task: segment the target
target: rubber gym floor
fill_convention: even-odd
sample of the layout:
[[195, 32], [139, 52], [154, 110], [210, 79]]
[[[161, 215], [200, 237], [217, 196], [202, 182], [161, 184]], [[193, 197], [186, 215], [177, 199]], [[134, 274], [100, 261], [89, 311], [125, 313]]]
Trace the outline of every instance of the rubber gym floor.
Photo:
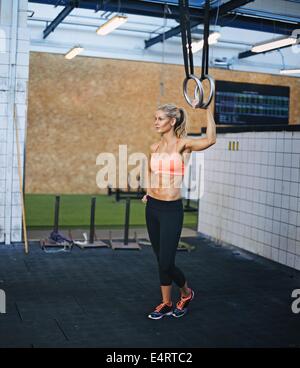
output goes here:
[[[6, 291], [7, 305], [6, 314], [0, 314], [0, 347], [26, 347], [30, 348], [49, 347], [137, 347], [160, 348], [227, 347], [300, 347], [300, 315], [292, 312], [292, 290], [300, 288], [300, 272], [232, 247], [219, 246], [203, 235], [182, 239], [196, 247], [192, 252], [177, 251], [176, 262], [183, 270], [195, 292], [195, 299], [190, 305], [188, 314], [182, 318], [167, 317], [156, 321], [148, 319], [147, 315], [161, 301], [160, 296], [157, 267], [150, 245], [144, 245], [140, 251], [101, 249], [81, 249], [74, 247], [71, 252], [51, 254], [43, 252], [37, 244], [31, 244], [29, 255], [25, 255], [21, 246], [16, 244], [12, 249], [1, 245], [0, 270], [0, 288]], [[173, 287], [173, 300], [177, 299], [179, 291]]]

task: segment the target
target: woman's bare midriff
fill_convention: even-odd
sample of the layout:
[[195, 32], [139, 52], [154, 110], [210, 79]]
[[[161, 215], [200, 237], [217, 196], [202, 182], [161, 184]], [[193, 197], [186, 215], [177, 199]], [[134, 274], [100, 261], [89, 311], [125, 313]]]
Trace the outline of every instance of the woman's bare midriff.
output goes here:
[[[183, 177], [179, 176], [170, 176], [162, 174], [152, 174], [152, 178], [153, 182], [152, 183], [156, 184], [155, 187], [152, 186], [148, 188], [148, 194], [152, 197], [156, 199], [162, 200], [169, 201], [177, 200], [182, 198], [181, 193], [181, 189]], [[170, 181], [170, 185], [165, 185], [169, 183]]]

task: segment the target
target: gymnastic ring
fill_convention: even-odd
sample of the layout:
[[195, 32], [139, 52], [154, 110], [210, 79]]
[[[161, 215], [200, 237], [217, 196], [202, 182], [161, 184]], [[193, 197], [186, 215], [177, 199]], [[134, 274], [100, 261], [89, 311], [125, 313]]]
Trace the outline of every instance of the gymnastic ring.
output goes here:
[[[184, 79], [183, 86], [183, 90], [184, 96], [187, 102], [191, 107], [198, 108], [202, 106], [203, 102], [204, 93], [202, 84], [200, 80], [195, 75], [191, 74], [189, 76]], [[190, 98], [187, 92], [188, 81], [191, 79], [193, 79], [196, 83], [196, 87], [194, 93], [194, 99], [199, 99], [199, 102], [196, 104], [198, 105], [193, 106], [192, 100]]]
[[[206, 109], [210, 104], [215, 93], [215, 84], [214, 80], [210, 75], [206, 74], [205, 73], [204, 77], [200, 78], [201, 85], [204, 80], [208, 80], [210, 84], [210, 91], [209, 96], [207, 101], [205, 103], [202, 99], [202, 105], [200, 106], [199, 107], [203, 109]], [[198, 84], [195, 88], [195, 95], [197, 94]]]

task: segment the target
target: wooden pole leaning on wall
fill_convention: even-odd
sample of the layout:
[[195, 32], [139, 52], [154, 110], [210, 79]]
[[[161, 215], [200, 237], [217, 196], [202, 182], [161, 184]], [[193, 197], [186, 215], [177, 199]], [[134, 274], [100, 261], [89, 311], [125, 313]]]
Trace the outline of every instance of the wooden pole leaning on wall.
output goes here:
[[21, 165], [20, 142], [19, 144], [19, 140], [18, 123], [16, 105], [15, 103], [14, 105], [13, 120], [16, 133], [17, 158], [18, 164], [19, 187], [20, 191], [20, 198], [22, 209], [22, 219], [23, 227], [24, 245], [25, 253], [28, 254], [29, 252], [28, 242], [27, 235], [27, 231], [26, 220], [24, 202], [23, 185], [23, 181]]

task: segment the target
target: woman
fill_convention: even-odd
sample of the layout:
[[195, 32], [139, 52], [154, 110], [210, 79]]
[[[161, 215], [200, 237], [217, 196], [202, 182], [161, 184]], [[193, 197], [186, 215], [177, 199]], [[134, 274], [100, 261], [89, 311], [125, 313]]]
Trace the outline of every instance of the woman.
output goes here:
[[[150, 146], [150, 154], [147, 192], [142, 201], [147, 204], [145, 212], [148, 234], [158, 263], [162, 301], [148, 317], [152, 319], [159, 319], [166, 315], [172, 315], [176, 317], [182, 317], [187, 311], [187, 306], [194, 297], [194, 291], [188, 285], [183, 272], [175, 264], [175, 257], [183, 223], [183, 206], [181, 196], [181, 187], [184, 171], [184, 167], [191, 152], [203, 150], [216, 143], [216, 126], [211, 111], [207, 108], [207, 129], [205, 138], [193, 139], [186, 138], [186, 111], [173, 104], [166, 104], [159, 107], [155, 114], [154, 127], [160, 135], [160, 141]], [[181, 296], [174, 309], [171, 298], [171, 289], [173, 280], [180, 289]]]

